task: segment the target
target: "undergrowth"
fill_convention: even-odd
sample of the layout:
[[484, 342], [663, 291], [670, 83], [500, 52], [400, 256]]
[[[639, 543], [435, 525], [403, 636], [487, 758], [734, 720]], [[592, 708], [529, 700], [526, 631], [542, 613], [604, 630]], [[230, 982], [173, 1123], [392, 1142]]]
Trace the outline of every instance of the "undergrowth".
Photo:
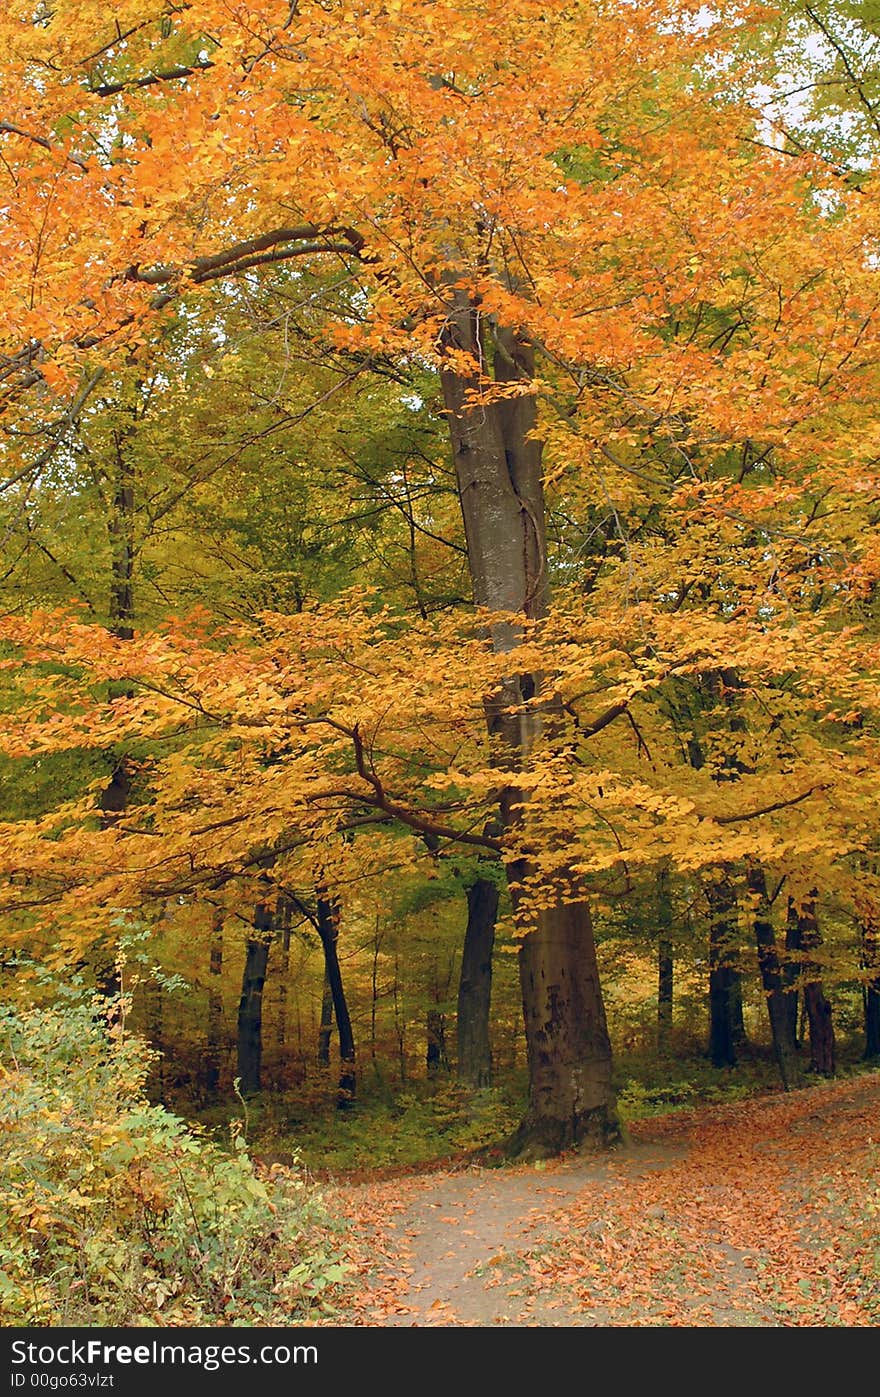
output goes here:
[[[456, 1082], [453, 1076], [395, 1084], [367, 1071], [359, 1080], [357, 1101], [350, 1110], [338, 1111], [330, 1077], [305, 1083], [296, 1091], [265, 1092], [248, 1100], [249, 1136], [256, 1154], [267, 1160], [288, 1160], [295, 1151], [304, 1166], [317, 1175], [426, 1167], [475, 1154], [491, 1157], [517, 1129], [526, 1107], [527, 1084], [525, 1072], [500, 1077], [491, 1088], [473, 1089]], [[704, 1054], [695, 1049], [673, 1057], [632, 1051], [616, 1055], [615, 1083], [620, 1114], [624, 1123], [703, 1105], [731, 1103], [782, 1091], [771, 1053], [753, 1049], [734, 1070], [713, 1067]], [[205, 1123], [224, 1130], [238, 1109], [234, 1101], [199, 1114]], [[862, 1062], [840, 1062], [841, 1077], [864, 1070]]]
[[331, 1299], [347, 1274], [338, 1257], [334, 1226], [296, 1161], [260, 1173], [236, 1126], [226, 1148], [162, 1107], [149, 1103], [143, 1090], [151, 1055], [139, 1039], [123, 1036], [78, 994], [61, 995], [48, 1007], [0, 1009], [0, 1324], [28, 1326], [265, 1325], [300, 1323], [332, 1312]]
[[[782, 1091], [778, 1070], [769, 1046], [750, 1043], [735, 1068], [716, 1067], [694, 1047], [669, 1054], [629, 1051], [615, 1057], [615, 1083], [619, 1110], [625, 1123], [703, 1105], [731, 1103]], [[853, 1044], [843, 1042], [838, 1045], [837, 1077], [856, 1076], [870, 1069]], [[805, 1070], [803, 1083], [806, 1087], [820, 1079]]]
[[295, 1149], [304, 1165], [316, 1174], [415, 1167], [457, 1158], [498, 1145], [520, 1122], [523, 1106], [522, 1085], [517, 1079], [496, 1088], [472, 1089], [447, 1078], [438, 1084], [418, 1082], [393, 1090], [380, 1082], [363, 1081], [355, 1109], [341, 1112], [328, 1092], [293, 1097], [265, 1094], [249, 1102], [250, 1132], [255, 1153], [266, 1160], [285, 1159]]

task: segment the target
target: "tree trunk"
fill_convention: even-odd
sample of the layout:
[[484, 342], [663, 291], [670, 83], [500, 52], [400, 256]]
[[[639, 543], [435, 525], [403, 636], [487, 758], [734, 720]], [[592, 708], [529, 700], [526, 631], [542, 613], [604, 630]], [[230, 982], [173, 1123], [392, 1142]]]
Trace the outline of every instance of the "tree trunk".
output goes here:
[[832, 1006], [824, 994], [820, 981], [812, 980], [804, 988], [804, 1000], [809, 1023], [811, 1061], [809, 1070], [823, 1076], [833, 1077], [836, 1071], [835, 1040], [833, 1021]]
[[[134, 593], [133, 586], [135, 555], [134, 537], [135, 519], [134, 467], [128, 452], [128, 445], [136, 430], [137, 409], [133, 408], [130, 426], [114, 433], [115, 454], [112, 479], [113, 500], [107, 520], [110, 548], [110, 581], [108, 603], [108, 631], [122, 640], [131, 640], [134, 635]], [[127, 808], [131, 789], [131, 779], [124, 754], [111, 750], [107, 755], [110, 767], [110, 780], [98, 799], [104, 826], [114, 825]], [[132, 698], [133, 690], [128, 683], [112, 681], [107, 685], [109, 700]]]
[[321, 1013], [318, 1036], [317, 1059], [319, 1067], [328, 1069], [330, 1061], [330, 1048], [332, 1035], [333, 1015], [333, 998], [325, 962], [325, 970], [322, 986]]
[[213, 914], [209, 955], [208, 1015], [205, 1060], [205, 1089], [213, 1097], [219, 1091], [222, 1029], [222, 1003], [221, 980], [223, 965], [223, 917], [221, 912], [217, 911]]
[[611, 1078], [612, 1062], [588, 910], [584, 904], [560, 904], [539, 915], [539, 928], [524, 937], [519, 958], [529, 1074], [529, 1101], [526, 1116], [513, 1141], [514, 1154], [549, 1155], [588, 1140], [602, 1144], [620, 1136]]
[[426, 1068], [429, 1076], [434, 1075], [444, 1068], [448, 1068], [449, 1064], [446, 1046], [446, 1026], [445, 1015], [437, 1007], [427, 1010], [426, 1023]]
[[267, 970], [273, 917], [268, 905], [258, 903], [254, 916], [254, 928], [257, 935], [247, 939], [242, 986], [238, 1015], [237, 1068], [240, 1092], [244, 1097], [261, 1091], [262, 1036], [262, 998]]
[[731, 1010], [732, 1032], [734, 1047], [738, 1057], [748, 1051], [749, 1046], [745, 1030], [743, 1002], [742, 973], [734, 967], [732, 976], [731, 993]]
[[803, 1040], [799, 1030], [800, 978], [800, 956], [797, 918], [790, 916], [790, 910], [786, 922], [785, 949], [785, 958], [782, 966], [784, 987], [786, 992], [786, 1008], [790, 1024], [790, 1031], [799, 1050]]
[[490, 1012], [492, 973], [492, 961], [499, 896], [497, 884], [491, 879], [478, 877], [466, 890], [468, 916], [463, 949], [457, 1007], [457, 1075], [461, 1081], [476, 1087], [488, 1086], [491, 1082], [492, 1062], [490, 1039]]
[[[484, 353], [491, 326], [465, 291], [451, 290], [444, 346], [470, 354], [474, 365], [472, 375], [442, 370], [441, 377], [464, 525], [475, 605], [537, 619], [547, 611], [548, 595], [541, 442], [535, 438], [537, 417], [534, 397], [528, 393], [476, 404], [467, 397], [483, 392], [489, 367]], [[564, 901], [562, 892], [552, 889], [542, 912], [529, 915], [513, 906], [526, 930], [520, 949], [520, 973], [530, 1081], [526, 1116], [510, 1147], [516, 1152], [549, 1154], [587, 1139], [611, 1143], [620, 1133], [611, 1078], [611, 1057], [589, 909], [584, 900]], [[496, 739], [497, 763], [511, 771], [511, 782], [499, 801], [503, 825], [514, 826], [523, 792], [516, 787], [515, 772], [540, 736], [547, 720], [528, 701], [541, 692], [541, 676], [516, 672], [512, 670], [486, 714], [491, 737]], [[492, 372], [499, 383], [529, 382], [534, 376], [534, 358], [530, 347], [509, 330], [495, 330]], [[491, 640], [499, 654], [514, 651], [522, 636], [514, 620], [492, 625]], [[532, 870], [513, 866], [507, 869], [513, 895], [518, 882]]]
[[669, 870], [663, 867], [658, 875], [656, 887], [656, 910], [658, 941], [658, 1013], [657, 1017], [658, 1049], [662, 1052], [668, 1049], [673, 1013], [674, 970], [673, 949], [670, 935], [672, 923], [672, 906], [669, 883]]
[[791, 1003], [797, 1008], [797, 997], [792, 993], [791, 984], [787, 988], [777, 948], [774, 928], [770, 916], [765, 876], [761, 869], [753, 867], [748, 870], [747, 881], [749, 890], [758, 899], [754, 916], [754, 928], [760, 973], [768, 1010], [774, 1052], [783, 1088], [788, 1091], [802, 1084], [803, 1076], [795, 1030], [791, 1013]]
[[809, 1026], [810, 1048], [810, 1072], [829, 1077], [835, 1075], [835, 1037], [831, 1005], [824, 993], [821, 980], [821, 969], [815, 958], [815, 952], [820, 949], [822, 942], [815, 911], [816, 890], [812, 890], [800, 909], [789, 899], [788, 914], [792, 948], [800, 953], [804, 1003]]
[[673, 1017], [674, 967], [672, 941], [662, 938], [658, 947], [658, 1046], [661, 1051], [666, 1051], [668, 1047]]
[[108, 522], [110, 541], [111, 567], [109, 610], [111, 632], [122, 639], [133, 639], [135, 537], [134, 530], [135, 508], [135, 474], [129, 451], [129, 443], [135, 432], [136, 410], [131, 425], [124, 431], [115, 433], [115, 475], [113, 481], [113, 503]]
[[880, 937], [876, 920], [866, 920], [862, 927], [862, 964], [866, 979], [863, 985], [863, 1003], [865, 1040], [864, 1059], [871, 1062], [880, 1058]]
[[[108, 521], [111, 549], [111, 574], [109, 600], [109, 632], [121, 639], [130, 640], [134, 635], [134, 603], [133, 582], [134, 560], [134, 473], [125, 450], [127, 440], [135, 431], [133, 424], [124, 437], [116, 437], [116, 472], [113, 503]], [[127, 808], [131, 782], [124, 755], [111, 754], [112, 769], [109, 783], [100, 795], [99, 804], [105, 824], [113, 824]], [[113, 681], [108, 687], [109, 699], [132, 698], [133, 691], [130, 685]]]
[[735, 909], [735, 899], [729, 879], [723, 877], [706, 891], [710, 914], [709, 949], [709, 1054], [712, 1064], [717, 1067], [733, 1068], [737, 1061], [736, 1045], [737, 1031], [736, 997], [738, 973], [731, 961], [731, 951], [734, 934], [732, 919]]
[[288, 996], [288, 984], [290, 953], [292, 905], [288, 897], [280, 896], [276, 913], [281, 933], [277, 976], [278, 986], [278, 1010], [276, 1042], [278, 1051], [278, 1064], [279, 1080], [283, 1083], [286, 1063]]
[[334, 907], [328, 899], [318, 895], [317, 904], [317, 926], [324, 953], [326, 976], [330, 988], [337, 1025], [340, 1057], [340, 1074], [338, 1086], [337, 1105], [340, 1110], [350, 1109], [356, 1102], [356, 1069], [355, 1046], [351, 1021], [343, 985], [337, 950], [338, 934], [338, 916]]

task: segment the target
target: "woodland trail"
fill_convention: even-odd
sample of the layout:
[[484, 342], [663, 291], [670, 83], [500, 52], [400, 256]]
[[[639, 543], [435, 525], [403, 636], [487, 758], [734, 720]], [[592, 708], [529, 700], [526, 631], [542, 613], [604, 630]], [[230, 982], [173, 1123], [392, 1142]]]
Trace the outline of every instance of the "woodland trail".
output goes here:
[[351, 1256], [359, 1285], [350, 1310], [337, 1323], [396, 1326], [874, 1326], [880, 1323], [880, 1071], [792, 1093], [657, 1117], [631, 1126], [629, 1143], [606, 1157], [575, 1153], [552, 1163], [501, 1168], [467, 1167], [346, 1188], [339, 1201], [355, 1225]]

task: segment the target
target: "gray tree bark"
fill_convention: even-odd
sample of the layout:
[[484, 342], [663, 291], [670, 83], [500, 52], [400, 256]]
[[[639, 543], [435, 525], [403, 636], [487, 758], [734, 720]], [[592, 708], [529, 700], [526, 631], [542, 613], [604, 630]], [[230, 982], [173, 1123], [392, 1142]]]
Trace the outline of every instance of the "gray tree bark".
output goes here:
[[[466, 351], [475, 362], [472, 376], [446, 370], [441, 377], [463, 517], [474, 600], [479, 607], [512, 613], [512, 620], [493, 623], [490, 632], [495, 650], [511, 654], [511, 670], [486, 714], [490, 735], [496, 739], [497, 762], [510, 771], [510, 781], [500, 800], [500, 815], [507, 829], [517, 824], [516, 804], [524, 798], [516, 783], [516, 770], [542, 735], [549, 713], [541, 714], [527, 702], [541, 693], [541, 675], [516, 672], [515, 651], [522, 633], [515, 617], [538, 618], [547, 612], [548, 586], [541, 444], [535, 435], [537, 419], [534, 397], [527, 393], [474, 406], [467, 395], [480, 392], [489, 373], [499, 384], [528, 383], [534, 375], [533, 350], [511, 330], [492, 328], [468, 293], [454, 290], [445, 335], [446, 347]], [[532, 915], [521, 909], [518, 888], [533, 870], [522, 860], [507, 869], [514, 905], [525, 926], [519, 960], [529, 1075], [529, 1098], [525, 1117], [510, 1147], [516, 1154], [547, 1155], [589, 1139], [607, 1144], [619, 1137], [611, 1055], [589, 909], [585, 899], [569, 901], [553, 889], [547, 906]]]

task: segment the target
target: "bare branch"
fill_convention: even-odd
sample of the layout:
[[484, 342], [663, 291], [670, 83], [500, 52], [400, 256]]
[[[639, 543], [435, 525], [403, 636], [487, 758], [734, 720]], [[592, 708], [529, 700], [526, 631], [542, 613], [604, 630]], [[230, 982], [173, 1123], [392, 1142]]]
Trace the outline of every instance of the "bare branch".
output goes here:
[[745, 821], [778, 811], [799, 804], [818, 791], [823, 791], [829, 788], [826, 784], [819, 784], [811, 787], [807, 790], [788, 800], [782, 800], [754, 810], [728, 815], [702, 816], [720, 825], [727, 825]]
[[71, 429], [75, 424], [87, 400], [104, 375], [105, 369], [100, 365], [89, 377], [73, 401], [59, 420], [51, 430], [50, 443], [38, 456], [10, 478], [0, 484], [0, 495], [22, 480], [35, 475], [48, 463], [64, 443]]
[[189, 66], [179, 65], [163, 71], [151, 72], [137, 78], [113, 83], [104, 83], [97, 86], [90, 86], [88, 90], [92, 94], [104, 97], [115, 95], [124, 91], [134, 90], [170, 81], [186, 78], [198, 72], [207, 70], [215, 66], [210, 59]]
[[[56, 148], [49, 139], [21, 128], [8, 121], [0, 120], [0, 133], [14, 134], [35, 144], [44, 149], [51, 151]], [[84, 170], [88, 168], [87, 161], [82, 157], [68, 152], [65, 157]]]
[[362, 736], [358, 724], [350, 728], [328, 718], [315, 720], [322, 722], [351, 739], [354, 751], [355, 763], [358, 774], [372, 789], [372, 796], [365, 796], [362, 792], [342, 791], [338, 793], [370, 805], [424, 835], [429, 835], [455, 843], [467, 844], [501, 853], [504, 847], [502, 842], [487, 835], [479, 835], [467, 830], [461, 830], [438, 823], [405, 807], [389, 797], [379, 777], [367, 760]]

